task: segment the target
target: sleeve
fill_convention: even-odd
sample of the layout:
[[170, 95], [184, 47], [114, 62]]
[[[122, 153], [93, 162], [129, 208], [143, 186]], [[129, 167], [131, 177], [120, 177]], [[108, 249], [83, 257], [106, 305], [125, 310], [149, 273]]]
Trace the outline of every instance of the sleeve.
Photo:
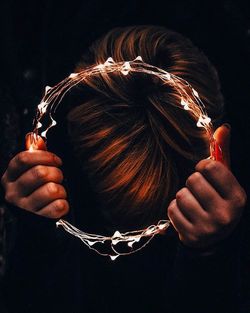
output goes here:
[[[46, 312], [49, 305], [54, 308], [54, 313], [58, 304], [64, 303], [69, 298], [67, 294], [68, 290], [65, 285], [70, 284], [69, 280], [73, 266], [71, 260], [71, 248], [63, 232], [56, 229], [56, 220], [54, 220], [39, 216], [14, 206], [8, 206], [9, 216], [6, 225], [6, 239], [7, 243], [6, 260], [6, 270], [4, 280], [4, 296], [8, 312], [14, 313], [29, 312]], [[61, 273], [69, 273], [65, 278]]]
[[52, 242], [51, 238], [55, 237], [55, 233], [56, 227], [55, 220], [51, 220], [47, 218], [42, 217], [35, 214], [19, 208], [13, 205], [8, 205], [8, 217], [5, 224], [6, 230], [7, 252], [6, 250], [7, 260], [16, 259], [19, 252], [25, 253], [27, 255], [32, 254], [28, 252], [31, 251], [33, 256], [36, 251], [42, 251], [46, 248], [47, 249], [51, 246]]
[[173, 274], [174, 278], [173, 288], [174, 290], [174, 312], [210, 313], [239, 313], [239, 291], [240, 287], [239, 258], [239, 254], [240, 227], [238, 227], [229, 237], [209, 250], [203, 250], [186, 247], [179, 241]]

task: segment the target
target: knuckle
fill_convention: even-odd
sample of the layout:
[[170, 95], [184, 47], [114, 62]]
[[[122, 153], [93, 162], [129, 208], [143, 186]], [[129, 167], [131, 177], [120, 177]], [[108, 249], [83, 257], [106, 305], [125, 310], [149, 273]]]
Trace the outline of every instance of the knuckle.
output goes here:
[[183, 198], [185, 198], [188, 191], [189, 190], [185, 187], [181, 189], [176, 193], [176, 200], [179, 201], [183, 200]]
[[230, 215], [225, 213], [224, 211], [223, 213], [217, 214], [216, 219], [217, 224], [219, 224], [221, 226], [226, 226], [230, 224], [231, 224], [232, 220]]
[[199, 172], [196, 172], [194, 173], [188, 177], [187, 182], [186, 180], [186, 185], [189, 186], [194, 184], [200, 181], [200, 180], [202, 176]]
[[63, 216], [64, 215], [66, 215], [69, 209], [69, 207], [67, 201], [63, 200], [59, 199], [61, 200], [55, 200], [51, 206], [50, 211], [46, 214], [51, 218], [59, 218]]
[[58, 194], [59, 186], [56, 184], [52, 182], [48, 182], [46, 188], [47, 186], [47, 190], [50, 195], [53, 195]]
[[59, 213], [66, 214], [68, 212], [69, 208], [68, 202], [64, 200], [60, 200], [62, 199], [55, 201], [54, 206], [55, 211]]
[[57, 165], [61, 165], [62, 163], [61, 159], [55, 154], [52, 154], [52, 156], [53, 162], [57, 164]]
[[46, 167], [44, 166], [39, 165], [37, 166], [36, 166], [32, 169], [33, 175], [35, 178], [39, 179], [43, 178], [42, 179], [46, 178], [48, 171]]
[[176, 207], [175, 204], [175, 203], [176, 202], [172, 201], [169, 206], [168, 209], [168, 216], [171, 218], [174, 216]]
[[18, 165], [23, 166], [21, 165], [26, 165], [29, 161], [29, 157], [26, 151], [23, 151], [19, 153], [16, 157], [16, 161]]
[[173, 206], [170, 206], [168, 209], [168, 215], [171, 219], [172, 218], [174, 214], [174, 210]]
[[57, 181], [61, 183], [63, 180], [63, 174], [61, 170], [57, 168], [55, 170], [55, 177]]
[[55, 155], [52, 153], [48, 152], [47, 155], [47, 157], [48, 163], [52, 164], [56, 163], [55, 160]]
[[204, 234], [205, 232], [206, 236], [210, 236], [213, 235], [216, 231], [215, 227], [212, 225], [205, 225], [204, 230]]
[[204, 166], [204, 171], [207, 173], [213, 173], [217, 171], [218, 171], [220, 164], [219, 166], [219, 162], [213, 161], [209, 162]]
[[18, 206], [21, 208], [25, 209], [30, 210], [30, 201], [29, 203], [28, 199], [24, 198], [20, 198], [19, 201]]
[[56, 197], [65, 199], [67, 196], [66, 192], [63, 186], [52, 182], [49, 182], [47, 185], [47, 190], [49, 194], [50, 195], [54, 197], [56, 196]]
[[7, 191], [6, 190], [5, 197], [5, 201], [9, 203], [13, 203], [11, 204], [15, 203], [15, 196], [13, 192]]
[[237, 207], [241, 208], [245, 206], [247, 201], [247, 196], [244, 190], [243, 189], [242, 187], [241, 189], [233, 194], [233, 202]]

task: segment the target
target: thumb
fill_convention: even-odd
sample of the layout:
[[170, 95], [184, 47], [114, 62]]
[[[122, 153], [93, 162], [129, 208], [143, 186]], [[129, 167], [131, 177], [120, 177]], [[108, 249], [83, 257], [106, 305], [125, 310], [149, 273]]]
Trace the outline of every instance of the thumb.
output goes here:
[[222, 151], [223, 158], [222, 163], [228, 167], [230, 167], [230, 143], [231, 131], [231, 127], [230, 125], [226, 123], [217, 128], [214, 134], [214, 138], [217, 144], [218, 144]]

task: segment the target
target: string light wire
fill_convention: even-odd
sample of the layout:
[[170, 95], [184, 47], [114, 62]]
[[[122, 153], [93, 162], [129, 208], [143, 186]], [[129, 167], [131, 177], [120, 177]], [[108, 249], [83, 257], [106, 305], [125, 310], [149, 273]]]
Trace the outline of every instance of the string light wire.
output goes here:
[[[204, 104], [200, 98], [198, 92], [185, 80], [162, 69], [144, 62], [139, 55], [137, 58], [131, 61], [115, 62], [110, 56], [105, 63], [92, 66], [76, 73], [72, 73], [62, 81], [53, 87], [46, 86], [45, 90], [45, 94], [37, 108], [37, 113], [34, 122], [35, 127], [32, 134], [29, 149], [31, 151], [37, 148], [37, 142], [38, 138], [42, 138], [47, 139], [47, 132], [57, 124], [54, 116], [65, 95], [75, 86], [81, 83], [90, 76], [94, 76], [103, 73], [107, 74], [117, 72], [126, 76], [132, 73], [143, 73], [157, 77], [165, 84], [174, 88], [180, 97], [180, 107], [190, 113], [196, 120], [196, 126], [205, 129], [210, 145], [210, 157], [214, 159], [221, 158], [221, 151], [213, 136], [213, 126], [210, 118], [207, 114]], [[161, 220], [155, 225], [151, 225], [144, 229], [121, 233], [117, 230], [112, 236], [105, 236], [87, 233], [80, 230], [67, 221], [61, 219], [55, 223], [57, 227], [61, 226], [65, 231], [78, 238], [89, 248], [94, 251], [103, 256], [108, 256], [113, 260], [122, 255], [128, 255], [136, 252], [142, 249], [152, 240], [154, 236], [163, 232], [170, 226], [170, 220]], [[106, 253], [101, 252], [96, 246], [99, 244], [105, 244], [109, 242], [112, 252]], [[120, 252], [118, 248], [119, 243], [126, 244], [129, 249], [129, 252]], [[44, 127], [42, 120], [45, 115], [49, 118], [49, 126]], [[137, 245], [143, 237], [145, 242], [140, 246]]]

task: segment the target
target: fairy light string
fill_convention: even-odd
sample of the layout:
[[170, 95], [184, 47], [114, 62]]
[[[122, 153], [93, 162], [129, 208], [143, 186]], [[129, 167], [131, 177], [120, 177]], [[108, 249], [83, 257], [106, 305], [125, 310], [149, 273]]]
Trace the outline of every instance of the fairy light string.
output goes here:
[[[170, 224], [170, 220], [160, 220], [156, 225], [152, 225], [145, 229], [132, 231], [131, 232], [121, 233], [116, 230], [112, 237], [105, 236], [87, 233], [80, 230], [68, 222], [64, 220], [60, 219], [56, 224], [57, 226], [61, 226], [69, 233], [74, 236], [78, 238], [87, 246], [92, 250], [103, 256], [109, 256], [113, 260], [122, 255], [129, 255], [138, 251], [142, 249], [152, 240], [155, 235], [160, 233], [167, 229]], [[98, 243], [105, 244], [104, 243], [109, 242], [113, 254], [100, 252], [94, 245]], [[116, 248], [119, 243], [126, 243], [131, 250], [128, 252], [121, 252]], [[143, 237], [146, 237], [146, 242], [137, 248], [132, 247], [134, 244], [139, 242]]]
[[[165, 84], [174, 88], [180, 97], [180, 108], [188, 111], [195, 118], [197, 127], [204, 128], [207, 134], [210, 145], [210, 153], [213, 158], [215, 150], [217, 147], [213, 135], [213, 126], [210, 118], [207, 114], [204, 104], [200, 98], [198, 92], [185, 80], [162, 69], [144, 62], [139, 55], [137, 58], [131, 61], [115, 62], [111, 57], [107, 59], [105, 63], [92, 66], [76, 73], [72, 73], [62, 81], [53, 87], [46, 86], [45, 90], [45, 94], [38, 106], [36, 117], [34, 121], [33, 140], [30, 150], [34, 149], [35, 144], [38, 137], [47, 138], [47, 133], [50, 128], [54, 127], [57, 123], [54, 116], [58, 107], [61, 103], [65, 95], [75, 86], [83, 82], [87, 77], [97, 75], [103, 73], [111, 73], [115, 72], [120, 73], [126, 76], [131, 73], [142, 73], [152, 75], [158, 77]], [[166, 230], [170, 224], [169, 220], [161, 220], [155, 225], [151, 225], [144, 229], [121, 233], [117, 231], [111, 236], [105, 236], [87, 233], [80, 230], [67, 221], [61, 219], [56, 222], [56, 226], [61, 226], [65, 231], [78, 238], [89, 248], [104, 256], [108, 256], [113, 260], [122, 255], [128, 255], [137, 252], [147, 245], [152, 239], [156, 235]], [[97, 248], [97, 244], [105, 244], [110, 243], [111, 253], [103, 253]], [[117, 246], [121, 243], [126, 244], [129, 249], [128, 253], [118, 251]], [[49, 117], [49, 126], [44, 128], [42, 121], [44, 116]], [[135, 244], [140, 242], [142, 238], [146, 239], [140, 247], [133, 248]]]

